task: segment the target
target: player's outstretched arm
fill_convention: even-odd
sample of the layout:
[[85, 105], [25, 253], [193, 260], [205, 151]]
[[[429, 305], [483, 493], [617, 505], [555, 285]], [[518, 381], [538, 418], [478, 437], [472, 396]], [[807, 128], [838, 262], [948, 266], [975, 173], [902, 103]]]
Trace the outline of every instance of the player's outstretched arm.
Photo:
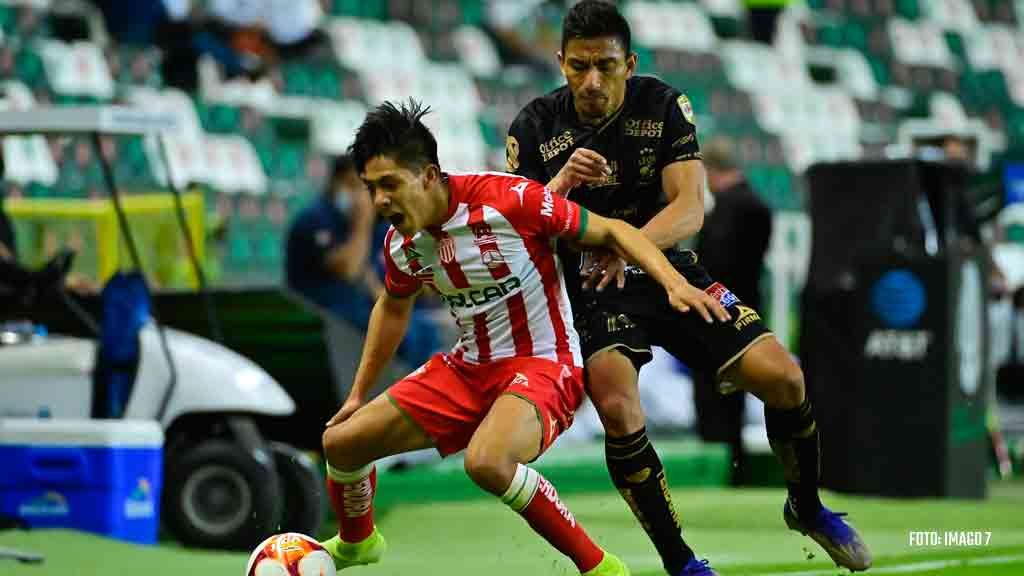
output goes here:
[[385, 291], [378, 299], [371, 313], [361, 359], [348, 398], [338, 412], [327, 423], [327, 427], [343, 422], [357, 410], [365, 404], [367, 395], [383, 369], [393, 358], [406, 332], [415, 302], [415, 296], [407, 297], [394, 296]]
[[580, 243], [589, 246], [601, 246], [612, 250], [625, 260], [640, 267], [665, 288], [671, 305], [682, 312], [687, 312], [693, 309], [709, 323], [715, 318], [721, 321], [728, 321], [730, 316], [717, 299], [694, 287], [675, 269], [660, 250], [639, 230], [624, 221], [606, 218], [587, 212], [588, 222], [582, 230]]

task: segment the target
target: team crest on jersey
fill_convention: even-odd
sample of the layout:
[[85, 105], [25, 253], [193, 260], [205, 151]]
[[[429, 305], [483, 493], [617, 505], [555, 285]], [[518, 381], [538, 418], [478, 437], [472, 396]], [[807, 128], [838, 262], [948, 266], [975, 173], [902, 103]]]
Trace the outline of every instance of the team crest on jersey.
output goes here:
[[645, 147], [640, 150], [638, 159], [640, 180], [643, 181], [648, 181], [652, 179], [655, 174], [656, 155], [654, 149], [650, 147]]
[[677, 103], [685, 119], [691, 124], [696, 125], [694, 115], [692, 104], [686, 95], [680, 95], [677, 99]]
[[451, 264], [455, 259], [456, 249], [454, 240], [451, 236], [445, 235], [438, 245], [438, 254], [440, 261], [444, 264]]
[[475, 238], [474, 243], [479, 246], [485, 244], [498, 242], [490, 225], [485, 222], [478, 222], [476, 223], [471, 223], [470, 227]]
[[515, 173], [519, 167], [519, 144], [517, 140], [514, 136], [508, 136], [506, 142], [506, 170], [511, 173]]
[[482, 260], [485, 265], [488, 269], [495, 269], [505, 265], [505, 260], [500, 251], [495, 248], [493, 249], [484, 249], [481, 254]]

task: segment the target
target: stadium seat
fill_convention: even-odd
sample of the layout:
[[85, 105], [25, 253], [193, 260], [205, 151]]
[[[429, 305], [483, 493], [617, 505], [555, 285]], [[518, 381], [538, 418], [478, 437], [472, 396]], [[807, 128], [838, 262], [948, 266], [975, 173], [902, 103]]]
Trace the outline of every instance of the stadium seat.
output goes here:
[[348, 68], [359, 71], [386, 71], [393, 73], [398, 70], [412, 71], [422, 65], [426, 60], [421, 42], [414, 29], [406, 23], [393, 21], [386, 23], [363, 19], [335, 18], [326, 24], [338, 60]]
[[16, 52], [14, 71], [16, 77], [34, 90], [43, 87], [49, 88], [42, 59], [35, 51], [24, 46], [22, 49]]
[[921, 0], [921, 4], [925, 18], [946, 30], [956, 31], [962, 33], [970, 33], [979, 27], [978, 17], [970, 0]]
[[40, 135], [5, 137], [2, 142], [4, 159], [6, 168], [5, 179], [20, 184], [37, 183], [47, 186], [52, 186], [56, 184], [58, 179], [58, 168], [49, 149], [46, 138]]
[[110, 100], [114, 95], [114, 84], [105, 57], [98, 46], [89, 42], [76, 42], [68, 44], [55, 40], [41, 41], [40, 50], [50, 85], [57, 94], [69, 96], [87, 96], [100, 100]]
[[386, 12], [387, 0], [334, 0], [331, 4], [331, 13], [340, 16], [347, 16], [359, 18], [376, 19], [384, 19]]
[[498, 52], [492, 41], [479, 27], [463, 25], [456, 29], [453, 34], [453, 41], [455, 50], [459, 57], [461, 62], [475, 77], [493, 77], [499, 75], [502, 70], [502, 63]]
[[0, 5], [0, 40], [4, 39], [4, 37], [10, 36], [15, 32], [16, 24], [16, 15], [13, 7], [1, 4]]
[[321, 102], [313, 109], [311, 118], [312, 138], [312, 144], [315, 149], [331, 154], [339, 154], [345, 152], [352, 141], [355, 131], [364, 119], [366, 112], [366, 107], [360, 102], [352, 100], [343, 100], [331, 102]]
[[207, 166], [206, 181], [218, 189], [227, 192], [244, 192], [254, 194], [264, 194], [267, 190], [267, 178], [262, 165], [250, 142], [240, 135], [210, 135], [203, 137], [202, 146], [207, 158]]
[[916, 20], [920, 17], [921, 13], [919, 4], [919, 0], [895, 0], [896, 13], [900, 15], [903, 18], [911, 21]]
[[717, 40], [710, 20], [699, 4], [681, 4], [634, 1], [629, 3], [624, 10], [624, 14], [630, 22], [636, 43], [653, 48], [670, 48], [698, 52], [710, 52], [714, 50]]

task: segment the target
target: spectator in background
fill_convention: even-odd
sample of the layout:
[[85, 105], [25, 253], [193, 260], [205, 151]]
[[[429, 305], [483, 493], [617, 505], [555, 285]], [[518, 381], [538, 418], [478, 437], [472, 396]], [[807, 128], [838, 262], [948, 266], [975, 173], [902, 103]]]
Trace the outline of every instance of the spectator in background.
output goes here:
[[[736, 294], [742, 302], [756, 310], [762, 309], [759, 282], [765, 254], [769, 245], [772, 223], [771, 211], [751, 187], [734, 159], [734, 143], [727, 138], [717, 137], [704, 148], [704, 163], [709, 188], [713, 196], [713, 209], [706, 216], [697, 242], [697, 253], [701, 255], [706, 269]], [[706, 442], [728, 442], [732, 452], [731, 480], [734, 486], [749, 481], [746, 457], [743, 450], [742, 434], [745, 398], [746, 393], [740, 390], [728, 395], [720, 395], [714, 385], [716, 375], [697, 371], [694, 392], [698, 432]]]
[[330, 51], [326, 35], [317, 28], [324, 15], [318, 0], [210, 0], [209, 5], [209, 15], [221, 38], [240, 54], [260, 62], [264, 70], [282, 59], [291, 59], [307, 57], [317, 51]]
[[103, 16], [107, 30], [118, 43], [137, 45], [154, 45], [162, 49], [161, 73], [166, 84], [193, 93], [198, 87], [197, 61], [203, 54], [212, 57], [221, 67], [226, 78], [256, 73], [259, 69], [259, 64], [232, 49], [219, 35], [190, 0], [92, 0]]
[[[288, 287], [362, 330], [367, 328], [373, 303], [384, 288], [371, 261], [371, 241], [374, 236], [375, 213], [370, 196], [348, 155], [337, 157], [323, 193], [296, 216], [287, 234], [285, 253], [286, 281]], [[409, 363], [419, 366], [441, 347], [436, 327], [425, 314], [414, 313], [410, 329], [398, 351]]]
[[[66, 277], [74, 254], [67, 250], [61, 250], [45, 265], [37, 270], [27, 269], [17, 261], [16, 241], [13, 227], [4, 210], [3, 202], [4, 196], [0, 195], [0, 312], [0, 320], [11, 319], [7, 314], [30, 308], [36, 299], [44, 292], [59, 288], [63, 280], [66, 288], [82, 294], [94, 292], [95, 288], [92, 283], [84, 279]], [[4, 161], [2, 149], [2, 139], [0, 139], [0, 183], [4, 180]]]
[[[963, 167], [967, 176], [964, 180], [964, 187], [956, 190], [953, 196], [954, 204], [950, 213], [954, 222], [946, 222], [947, 212], [943, 207], [945, 190], [934, 186], [926, 186], [926, 192], [937, 231], [955, 230], [958, 236], [959, 249], [978, 249], [985, 260], [988, 272], [988, 286], [990, 295], [996, 298], [1001, 298], [1008, 295], [1008, 287], [1006, 277], [992, 255], [992, 246], [982, 237], [980, 220], [972, 202], [971, 176], [977, 172], [978, 168], [976, 138], [960, 134], [950, 133], [940, 135], [931, 139], [924, 139], [916, 143], [919, 156], [939, 160]], [[954, 247], [946, 245], [946, 250]]]

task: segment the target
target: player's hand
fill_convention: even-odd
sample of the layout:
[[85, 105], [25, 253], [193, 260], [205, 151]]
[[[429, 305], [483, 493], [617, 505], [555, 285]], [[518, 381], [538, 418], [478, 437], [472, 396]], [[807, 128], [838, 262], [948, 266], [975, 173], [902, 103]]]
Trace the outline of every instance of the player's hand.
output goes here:
[[350, 417], [365, 404], [365, 399], [350, 396], [336, 414], [326, 423], [325, 427], [330, 427], [341, 423], [345, 421]]
[[577, 148], [553, 180], [554, 186], [549, 183], [549, 188], [554, 192], [563, 196], [567, 195], [569, 191], [581, 184], [599, 182], [611, 175], [612, 171], [606, 159], [597, 152], [584, 148]]
[[588, 290], [597, 282], [596, 291], [601, 292], [614, 280], [618, 289], [623, 289], [625, 282], [625, 275], [626, 261], [611, 252], [606, 251], [597, 253], [591, 252], [587, 253], [583, 267], [584, 278], [582, 286], [584, 290]]
[[727, 310], [722, 306], [718, 300], [705, 292], [696, 288], [680, 275], [677, 280], [667, 287], [667, 294], [671, 306], [684, 313], [694, 310], [708, 323], [713, 323], [715, 318], [723, 322], [728, 322], [731, 318]]

